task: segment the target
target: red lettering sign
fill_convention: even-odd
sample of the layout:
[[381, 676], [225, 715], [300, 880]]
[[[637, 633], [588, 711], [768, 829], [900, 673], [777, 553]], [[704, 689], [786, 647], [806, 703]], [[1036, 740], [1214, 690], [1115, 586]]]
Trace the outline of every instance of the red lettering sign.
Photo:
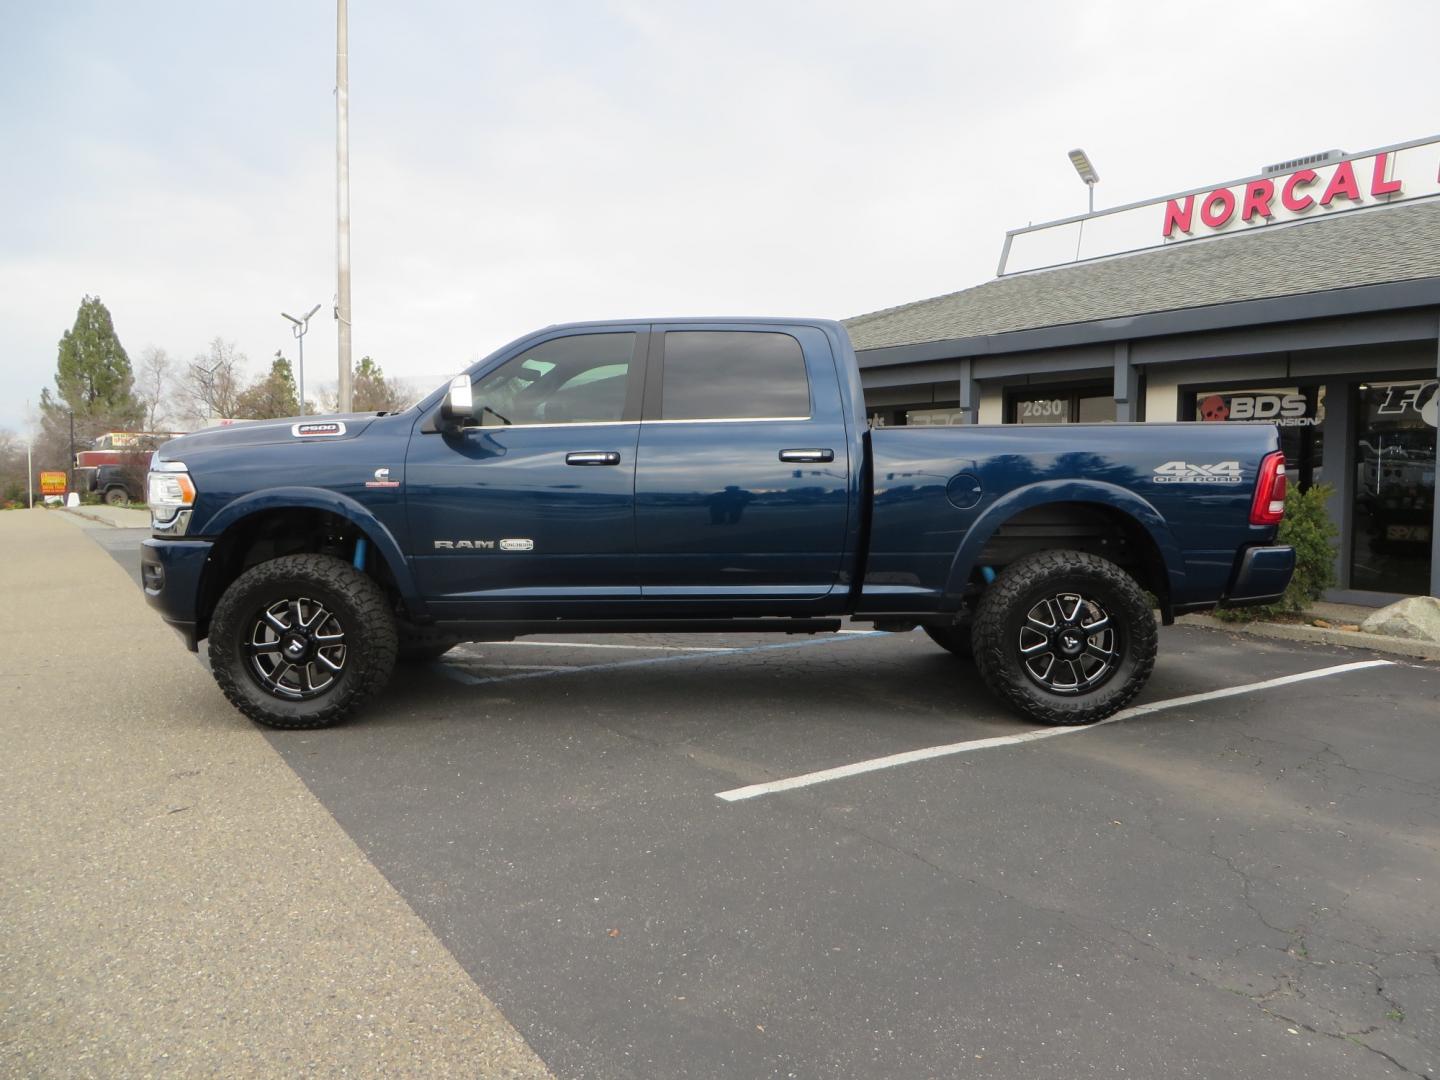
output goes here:
[[1266, 178], [1248, 183], [1242, 204], [1241, 221], [1248, 221], [1257, 215], [1266, 219], [1272, 218], [1270, 203], [1274, 196], [1274, 183]]
[[1400, 192], [1403, 186], [1401, 180], [1386, 180], [1385, 175], [1387, 170], [1389, 156], [1388, 152], [1376, 155], [1370, 190], [1372, 197], [1379, 197]]
[[1195, 198], [1193, 194], [1185, 198], [1183, 209], [1174, 199], [1168, 202], [1165, 213], [1163, 232], [1164, 238], [1170, 238], [1177, 227], [1183, 232], [1187, 234], [1191, 232]]
[[1212, 228], [1219, 228], [1228, 222], [1233, 215], [1235, 208], [1235, 198], [1228, 188], [1221, 188], [1211, 192], [1205, 199], [1201, 207], [1201, 218], [1204, 224]]
[[1355, 177], [1352, 163], [1346, 160], [1337, 167], [1320, 200], [1321, 206], [1328, 206], [1335, 198], [1343, 196], [1353, 201], [1360, 201], [1361, 197], [1358, 183]]
[[1288, 177], [1282, 189], [1281, 197], [1282, 205], [1288, 210], [1295, 213], [1300, 213], [1310, 208], [1314, 203], [1313, 197], [1306, 195], [1296, 197], [1295, 190], [1302, 185], [1309, 185], [1317, 179], [1317, 173], [1310, 169], [1303, 169]]

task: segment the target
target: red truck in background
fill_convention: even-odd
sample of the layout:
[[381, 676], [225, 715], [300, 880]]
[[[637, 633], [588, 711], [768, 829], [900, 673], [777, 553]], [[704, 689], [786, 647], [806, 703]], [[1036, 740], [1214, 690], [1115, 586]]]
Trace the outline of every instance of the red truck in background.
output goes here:
[[171, 432], [109, 432], [97, 437], [93, 449], [77, 452], [75, 456], [74, 487], [77, 492], [100, 492], [108, 505], [145, 502], [145, 484], [152, 454], [158, 447], [181, 433]]

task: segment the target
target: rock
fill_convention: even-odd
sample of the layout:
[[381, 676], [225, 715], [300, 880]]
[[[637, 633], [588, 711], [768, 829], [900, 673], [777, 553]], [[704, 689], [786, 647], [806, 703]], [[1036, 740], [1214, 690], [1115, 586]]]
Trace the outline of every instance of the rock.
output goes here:
[[1365, 632], [1423, 641], [1440, 643], [1440, 599], [1427, 596], [1418, 596], [1405, 599], [1375, 612], [1361, 623], [1361, 629]]
[[1320, 628], [1331, 628], [1332, 624], [1328, 621], [1322, 618], [1317, 618], [1312, 621], [1311, 625]]

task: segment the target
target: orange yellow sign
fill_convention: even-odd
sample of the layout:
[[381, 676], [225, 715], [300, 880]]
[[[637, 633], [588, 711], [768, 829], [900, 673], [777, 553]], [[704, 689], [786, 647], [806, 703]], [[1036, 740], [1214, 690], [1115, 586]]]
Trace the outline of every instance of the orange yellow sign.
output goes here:
[[41, 495], [65, 495], [67, 488], [67, 474], [63, 471], [41, 471], [40, 476]]

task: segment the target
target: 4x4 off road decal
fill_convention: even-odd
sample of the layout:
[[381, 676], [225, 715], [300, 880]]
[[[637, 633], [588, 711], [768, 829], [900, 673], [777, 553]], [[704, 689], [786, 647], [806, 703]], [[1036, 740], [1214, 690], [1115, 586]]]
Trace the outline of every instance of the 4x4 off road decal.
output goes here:
[[346, 431], [346, 425], [339, 421], [327, 421], [323, 422], [303, 422], [292, 425], [292, 436], [298, 438], [332, 437], [344, 435]]
[[1153, 469], [1153, 479], [1155, 483], [1238, 484], [1243, 481], [1243, 474], [1239, 461], [1226, 461], [1215, 463], [1190, 463], [1183, 461], [1169, 461]]

